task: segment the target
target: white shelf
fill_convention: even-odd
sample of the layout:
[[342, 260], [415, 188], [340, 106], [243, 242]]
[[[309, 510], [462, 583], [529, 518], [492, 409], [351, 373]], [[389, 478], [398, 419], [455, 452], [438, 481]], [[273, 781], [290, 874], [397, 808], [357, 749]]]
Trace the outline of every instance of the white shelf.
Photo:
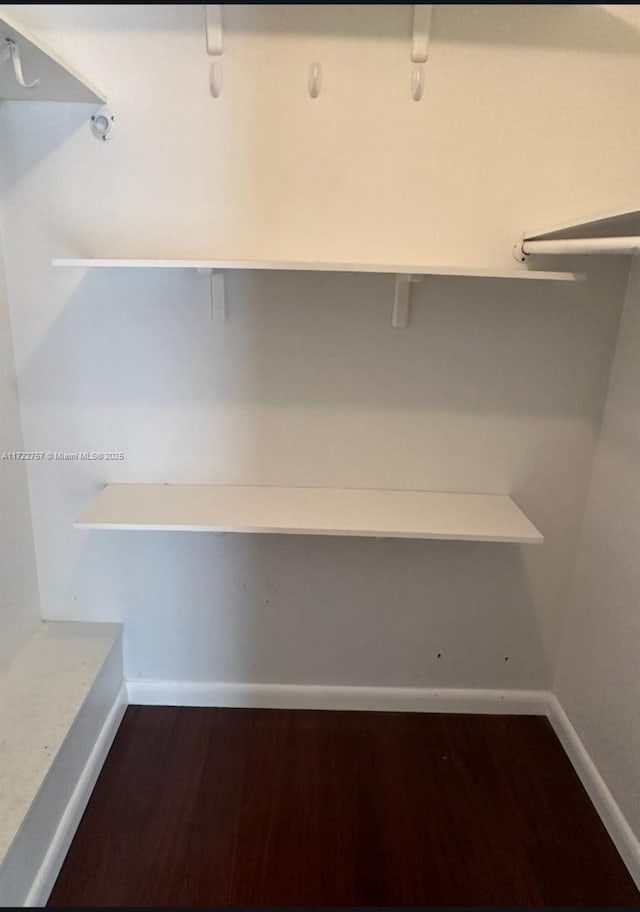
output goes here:
[[76, 524], [77, 528], [111, 530], [265, 533], [528, 543], [541, 543], [543, 536], [508, 496], [499, 494], [442, 493], [414, 491], [313, 488], [141, 484], [106, 485], [88, 511]]
[[589, 216], [528, 231], [524, 235], [524, 240], [579, 239], [607, 237], [623, 237], [640, 235], [640, 202], [637, 206], [620, 211], [606, 213], [602, 212]]
[[121, 628], [118, 624], [43, 622], [0, 672], [0, 743], [2, 747], [0, 767], [0, 868], [47, 778], [108, 656], [119, 640]]
[[39, 78], [39, 83], [31, 89], [21, 87], [15, 79], [11, 62], [7, 61], [0, 68], [0, 100], [82, 102], [103, 104], [106, 100], [104, 95], [87, 80], [21, 26], [2, 13], [0, 17], [0, 47], [7, 38], [14, 41], [19, 50], [25, 79], [29, 83]]
[[268, 260], [133, 259], [123, 258], [57, 258], [52, 260], [52, 265], [58, 267], [91, 268], [172, 268], [214, 270], [267, 270], [364, 273], [400, 275], [436, 275], [521, 280], [575, 281], [582, 279], [582, 275], [571, 272], [541, 271], [523, 269], [506, 270], [469, 267], [396, 264], [371, 264], [339, 262], [319, 262]]

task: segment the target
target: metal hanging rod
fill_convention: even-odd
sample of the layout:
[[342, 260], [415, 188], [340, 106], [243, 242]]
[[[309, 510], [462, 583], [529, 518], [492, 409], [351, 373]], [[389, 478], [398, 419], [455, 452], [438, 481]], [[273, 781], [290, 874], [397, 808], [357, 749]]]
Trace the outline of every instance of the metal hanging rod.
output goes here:
[[640, 255], [640, 236], [621, 237], [586, 238], [582, 239], [524, 239], [514, 250], [514, 256], [518, 259], [523, 259], [529, 255], [589, 255], [593, 254], [608, 255]]

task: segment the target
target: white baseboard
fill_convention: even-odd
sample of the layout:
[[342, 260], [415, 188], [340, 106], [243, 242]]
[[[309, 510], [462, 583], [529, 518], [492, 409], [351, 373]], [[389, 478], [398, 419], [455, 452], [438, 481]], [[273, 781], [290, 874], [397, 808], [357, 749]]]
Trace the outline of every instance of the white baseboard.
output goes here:
[[34, 881], [31, 886], [24, 905], [28, 907], [41, 907], [45, 905], [52, 890], [100, 772], [112, 744], [128, 703], [126, 687], [123, 683], [106, 718], [63, 814]]
[[555, 695], [549, 694], [548, 717], [562, 745], [623, 860], [636, 884], [640, 889], [640, 841], [634, 833], [575, 729]]
[[546, 691], [419, 688], [221, 683], [128, 679], [127, 684], [129, 702], [133, 704], [152, 705], [271, 708], [413, 712], [472, 713], [547, 715], [550, 695]]

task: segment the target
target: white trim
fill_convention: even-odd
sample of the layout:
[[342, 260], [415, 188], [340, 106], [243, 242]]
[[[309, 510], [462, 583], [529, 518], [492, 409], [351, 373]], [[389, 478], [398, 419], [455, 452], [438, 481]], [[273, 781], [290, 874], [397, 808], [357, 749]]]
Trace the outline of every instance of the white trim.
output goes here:
[[25, 900], [25, 907], [41, 907], [45, 905], [52, 890], [100, 772], [112, 744], [128, 703], [126, 686], [123, 682], [120, 688], [78, 780], [42, 862]]
[[412, 688], [229, 683], [225, 682], [198, 682], [127, 679], [129, 703], [147, 705], [206, 706], [340, 710], [511, 714], [532, 715], [547, 715], [550, 696], [546, 691]]
[[617, 849], [636, 884], [640, 889], [640, 841], [636, 836], [556, 696], [549, 693], [548, 716], [555, 732]]

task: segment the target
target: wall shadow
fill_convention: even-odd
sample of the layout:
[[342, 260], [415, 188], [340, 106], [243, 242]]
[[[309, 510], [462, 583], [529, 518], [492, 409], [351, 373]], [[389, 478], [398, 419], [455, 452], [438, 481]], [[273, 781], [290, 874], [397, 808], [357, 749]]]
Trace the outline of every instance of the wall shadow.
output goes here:
[[77, 585], [97, 591], [94, 607], [99, 615], [117, 613], [125, 625], [128, 676], [145, 679], [376, 686], [537, 688], [548, 669], [520, 546], [293, 536], [215, 535], [204, 533], [95, 533], [86, 538], [78, 565]]

